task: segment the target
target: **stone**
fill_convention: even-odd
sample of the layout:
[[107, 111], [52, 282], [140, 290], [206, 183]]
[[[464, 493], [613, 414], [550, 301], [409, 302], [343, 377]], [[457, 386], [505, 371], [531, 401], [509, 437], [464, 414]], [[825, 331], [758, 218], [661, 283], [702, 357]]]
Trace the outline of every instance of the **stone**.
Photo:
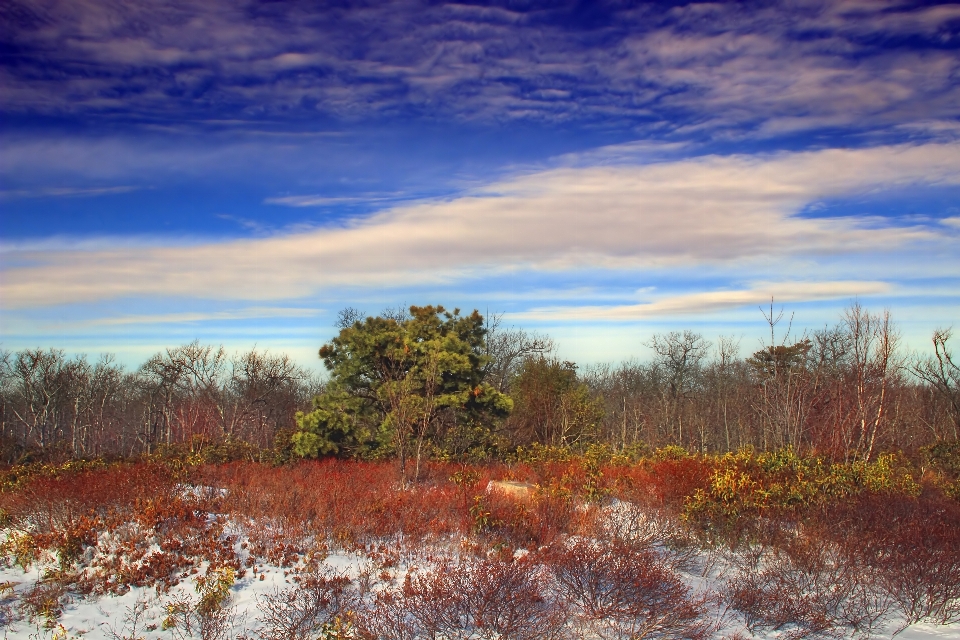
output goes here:
[[517, 481], [497, 481], [491, 480], [487, 486], [487, 494], [496, 491], [511, 497], [525, 500], [530, 499], [536, 486], [531, 484]]

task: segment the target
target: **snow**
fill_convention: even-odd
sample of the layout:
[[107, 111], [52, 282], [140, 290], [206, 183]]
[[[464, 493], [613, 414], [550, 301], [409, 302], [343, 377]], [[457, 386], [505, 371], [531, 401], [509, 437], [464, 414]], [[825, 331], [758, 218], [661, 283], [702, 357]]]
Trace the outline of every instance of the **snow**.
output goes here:
[[[30, 620], [17, 613], [16, 601], [56, 566], [56, 558], [48, 556], [32, 564], [27, 570], [9, 563], [0, 563], [0, 584], [8, 587], [0, 596], [0, 627], [6, 640], [115, 640], [131, 638], [154, 640], [177, 638], [173, 630], [163, 629], [168, 605], [184, 598], [198, 602], [195, 577], [205, 574], [208, 567], [200, 566], [197, 573], [164, 593], [157, 588], [133, 587], [121, 595], [85, 596], [71, 594], [53, 628], [44, 627], [44, 620]], [[260, 603], [266, 597], [293, 586], [294, 567], [282, 567], [258, 562], [232, 584], [225, 606], [235, 614], [232, 622], [233, 638], [242, 633], [253, 639], [259, 627]], [[403, 540], [383, 540], [388, 556], [385, 565], [378, 561], [377, 554], [334, 550], [326, 555], [322, 565], [353, 580], [363, 575], [374, 576], [373, 590], [389, 586], [377, 581], [385, 567], [389, 584], [398, 585], [416, 561], [406, 554]], [[693, 593], [714, 593], [723, 587], [725, 576], [736, 570], [732, 559], [719, 552], [694, 551], [678, 558], [674, 566]], [[611, 529], [629, 527], [638, 537], [648, 535], [652, 545], [665, 557], [679, 557], [663, 545], [669, 523], [649, 518], [627, 503], [613, 501], [606, 507], [607, 521]], [[714, 638], [742, 637], [769, 640], [786, 637], [788, 630], [751, 634], [739, 614], [715, 602], [713, 615], [718, 624]], [[900, 640], [960, 639], [960, 623], [942, 626], [921, 623], [909, 626], [897, 636]], [[246, 559], [247, 540], [243, 534], [247, 529], [239, 523], [228, 522], [223, 533], [237, 536], [235, 549], [241, 562]], [[439, 552], [455, 553], [465, 541], [452, 539], [445, 542], [434, 542]], [[875, 637], [890, 637], [902, 624], [893, 616]], [[522, 549], [514, 551], [514, 558], [524, 558], [530, 552]]]
[[[166, 616], [166, 605], [181, 597], [197, 598], [192, 581], [187, 580], [166, 593], [158, 594], [156, 589], [132, 587], [126, 594], [95, 597], [72, 597], [57, 621], [59, 626], [49, 629], [43, 628], [42, 621], [21, 620], [8, 623], [4, 631], [6, 640], [54, 638], [61, 627], [68, 634], [60, 639], [114, 640], [131, 631], [132, 618], [138, 606], [144, 609], [138, 622], [137, 637], [147, 640], [173, 639], [172, 631], [163, 629], [163, 621]], [[255, 574], [249, 571], [231, 587], [228, 604], [236, 613], [233, 627], [235, 633], [257, 631], [258, 600], [292, 585], [290, 569], [266, 565]], [[700, 555], [689, 564], [701, 569], [709, 562], [712, 567], [704, 576], [695, 571], [681, 571], [685, 581], [696, 591], [706, 590], [717, 586], [724, 569], [718, 561]], [[910, 626], [897, 636], [900, 640], [960, 639], [960, 624], [941, 626], [920, 623]], [[52, 566], [33, 565], [28, 572], [18, 567], [0, 567], [0, 583], [14, 583], [14, 593], [20, 594], [42, 578], [44, 570]], [[359, 555], [341, 552], [329, 554], [324, 564], [355, 579], [370, 562]], [[746, 637], [755, 637], [762, 640], [782, 637], [782, 633], [774, 632], [752, 636], [746, 631], [743, 621], [728, 613], [725, 622], [715, 635], [716, 638], [729, 637], [739, 631]], [[895, 619], [888, 622], [884, 633], [891, 634], [900, 626]], [[401, 580], [407, 566], [402, 563], [395, 571], [396, 580]], [[10, 605], [9, 595], [4, 602]]]

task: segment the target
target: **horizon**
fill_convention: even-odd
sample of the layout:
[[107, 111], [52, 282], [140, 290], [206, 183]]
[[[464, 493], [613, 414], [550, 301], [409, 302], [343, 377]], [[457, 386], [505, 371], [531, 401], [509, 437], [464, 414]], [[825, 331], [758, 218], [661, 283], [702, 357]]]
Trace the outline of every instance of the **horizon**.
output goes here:
[[[632, 335], [629, 344], [635, 351], [624, 353], [610, 353], [610, 358], [578, 359], [572, 356], [578, 351], [564, 346], [565, 339], [569, 343], [570, 335], [564, 333], [562, 337], [520, 325], [501, 323], [500, 330], [522, 330], [528, 334], [549, 338], [555, 348], [547, 353], [559, 361], [573, 362], [581, 371], [596, 367], [624, 365], [635, 362], [648, 365], [656, 358], [649, 343], [654, 335], [662, 336], [670, 332], [690, 330], [702, 336], [709, 344], [709, 360], [714, 358], [719, 338], [732, 338], [736, 347], [732, 357], [745, 360], [753, 354], [770, 346], [769, 332], [771, 328], [765, 317], [772, 311], [777, 322], [775, 326], [775, 344], [792, 345], [812, 337], [815, 331], [838, 326], [842, 319], [838, 313], [836, 322], [818, 327], [803, 326], [784, 307], [758, 308], [756, 313], [763, 314], [762, 323], [750, 333], [709, 333], [709, 322], [680, 326], [661, 326], [656, 330]], [[328, 373], [317, 353], [322, 345], [328, 343], [340, 330], [332, 326], [330, 336], [314, 348], [308, 347], [292, 350], [262, 346], [257, 343], [228, 342], [211, 335], [206, 339], [188, 338], [162, 345], [134, 346], [119, 350], [70, 350], [57, 345], [27, 345], [12, 351], [0, 343], [0, 351], [16, 352], [29, 349], [62, 350], [67, 358], [85, 357], [91, 362], [102, 356], [110, 356], [117, 363], [134, 372], [152, 356], [196, 341], [202, 346], [222, 347], [229, 358], [255, 350], [276, 355], [286, 355], [309, 374], [326, 378]], [[892, 327], [897, 341], [895, 345], [908, 372], [912, 363], [933, 355], [931, 336], [925, 336], [929, 346], [921, 343], [917, 349], [892, 312]], [[575, 346], [578, 338], [588, 347], [580, 346], [580, 352], [594, 355], [599, 352], [591, 349], [591, 335], [576, 336], [581, 327], [573, 326]], [[375, 316], [394, 311], [397, 307], [389, 307], [375, 313], [363, 313], [364, 317]], [[865, 312], [875, 316], [884, 311], [864, 308]], [[460, 314], [471, 313], [473, 309], [459, 308]], [[746, 328], [751, 324], [745, 321], [742, 327]], [[729, 323], [724, 323], [723, 328], [730, 329]], [[486, 319], [488, 315], [481, 310], [481, 314]], [[444, 307], [450, 312], [454, 307]], [[839, 311], [844, 313], [849, 306]]]

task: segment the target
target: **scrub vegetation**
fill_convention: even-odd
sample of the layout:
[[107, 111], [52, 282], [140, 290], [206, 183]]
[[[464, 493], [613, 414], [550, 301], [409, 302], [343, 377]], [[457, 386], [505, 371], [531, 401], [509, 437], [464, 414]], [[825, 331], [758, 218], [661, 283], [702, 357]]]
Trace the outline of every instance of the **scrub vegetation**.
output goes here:
[[[3, 355], [3, 468], [0, 472], [0, 550], [8, 568], [36, 579], [0, 584], [0, 625], [34, 624], [38, 637], [71, 637], [61, 622], [65, 609], [80, 600], [151, 591], [163, 615], [150, 619], [148, 602], [139, 600], [110, 628], [114, 638], [543, 638], [884, 637], [915, 623], [960, 623], [960, 374], [951, 356], [949, 331], [937, 331], [929, 357], [902, 354], [890, 319], [853, 306], [837, 326], [797, 339], [774, 340], [778, 319], [770, 312], [771, 343], [741, 360], [734, 341], [721, 337], [716, 347], [690, 331], [653, 336], [655, 359], [583, 370], [554, 358], [550, 339], [440, 307], [413, 307], [369, 317], [349, 309], [340, 314], [340, 335], [320, 351], [330, 377], [318, 383], [283, 357], [255, 351], [234, 357], [195, 343], [158, 354], [132, 373], [103, 358], [96, 365], [49, 350]], [[257, 596], [256, 606], [238, 612], [235, 598], [271, 571], [283, 571], [283, 582]], [[511, 480], [530, 488], [519, 496], [490, 489], [492, 480]]]

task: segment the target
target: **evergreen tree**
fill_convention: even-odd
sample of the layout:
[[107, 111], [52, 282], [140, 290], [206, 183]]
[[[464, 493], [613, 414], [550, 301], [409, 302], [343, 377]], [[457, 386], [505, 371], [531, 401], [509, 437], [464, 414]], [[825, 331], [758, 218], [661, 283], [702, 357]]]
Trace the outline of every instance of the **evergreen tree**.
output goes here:
[[319, 354], [332, 377], [324, 392], [314, 399], [314, 411], [297, 415], [298, 430], [293, 437], [295, 451], [302, 456], [375, 454], [391, 449], [399, 457], [401, 482], [406, 482], [406, 463], [411, 454], [416, 462], [414, 478], [418, 477], [420, 462], [426, 445], [446, 428], [474, 424], [486, 418], [507, 416], [512, 407], [511, 399], [482, 380], [486, 363], [483, 318], [477, 311], [462, 317], [456, 309], [450, 314], [441, 306], [412, 307], [408, 317], [369, 317], [342, 328], [339, 335], [321, 348]]

